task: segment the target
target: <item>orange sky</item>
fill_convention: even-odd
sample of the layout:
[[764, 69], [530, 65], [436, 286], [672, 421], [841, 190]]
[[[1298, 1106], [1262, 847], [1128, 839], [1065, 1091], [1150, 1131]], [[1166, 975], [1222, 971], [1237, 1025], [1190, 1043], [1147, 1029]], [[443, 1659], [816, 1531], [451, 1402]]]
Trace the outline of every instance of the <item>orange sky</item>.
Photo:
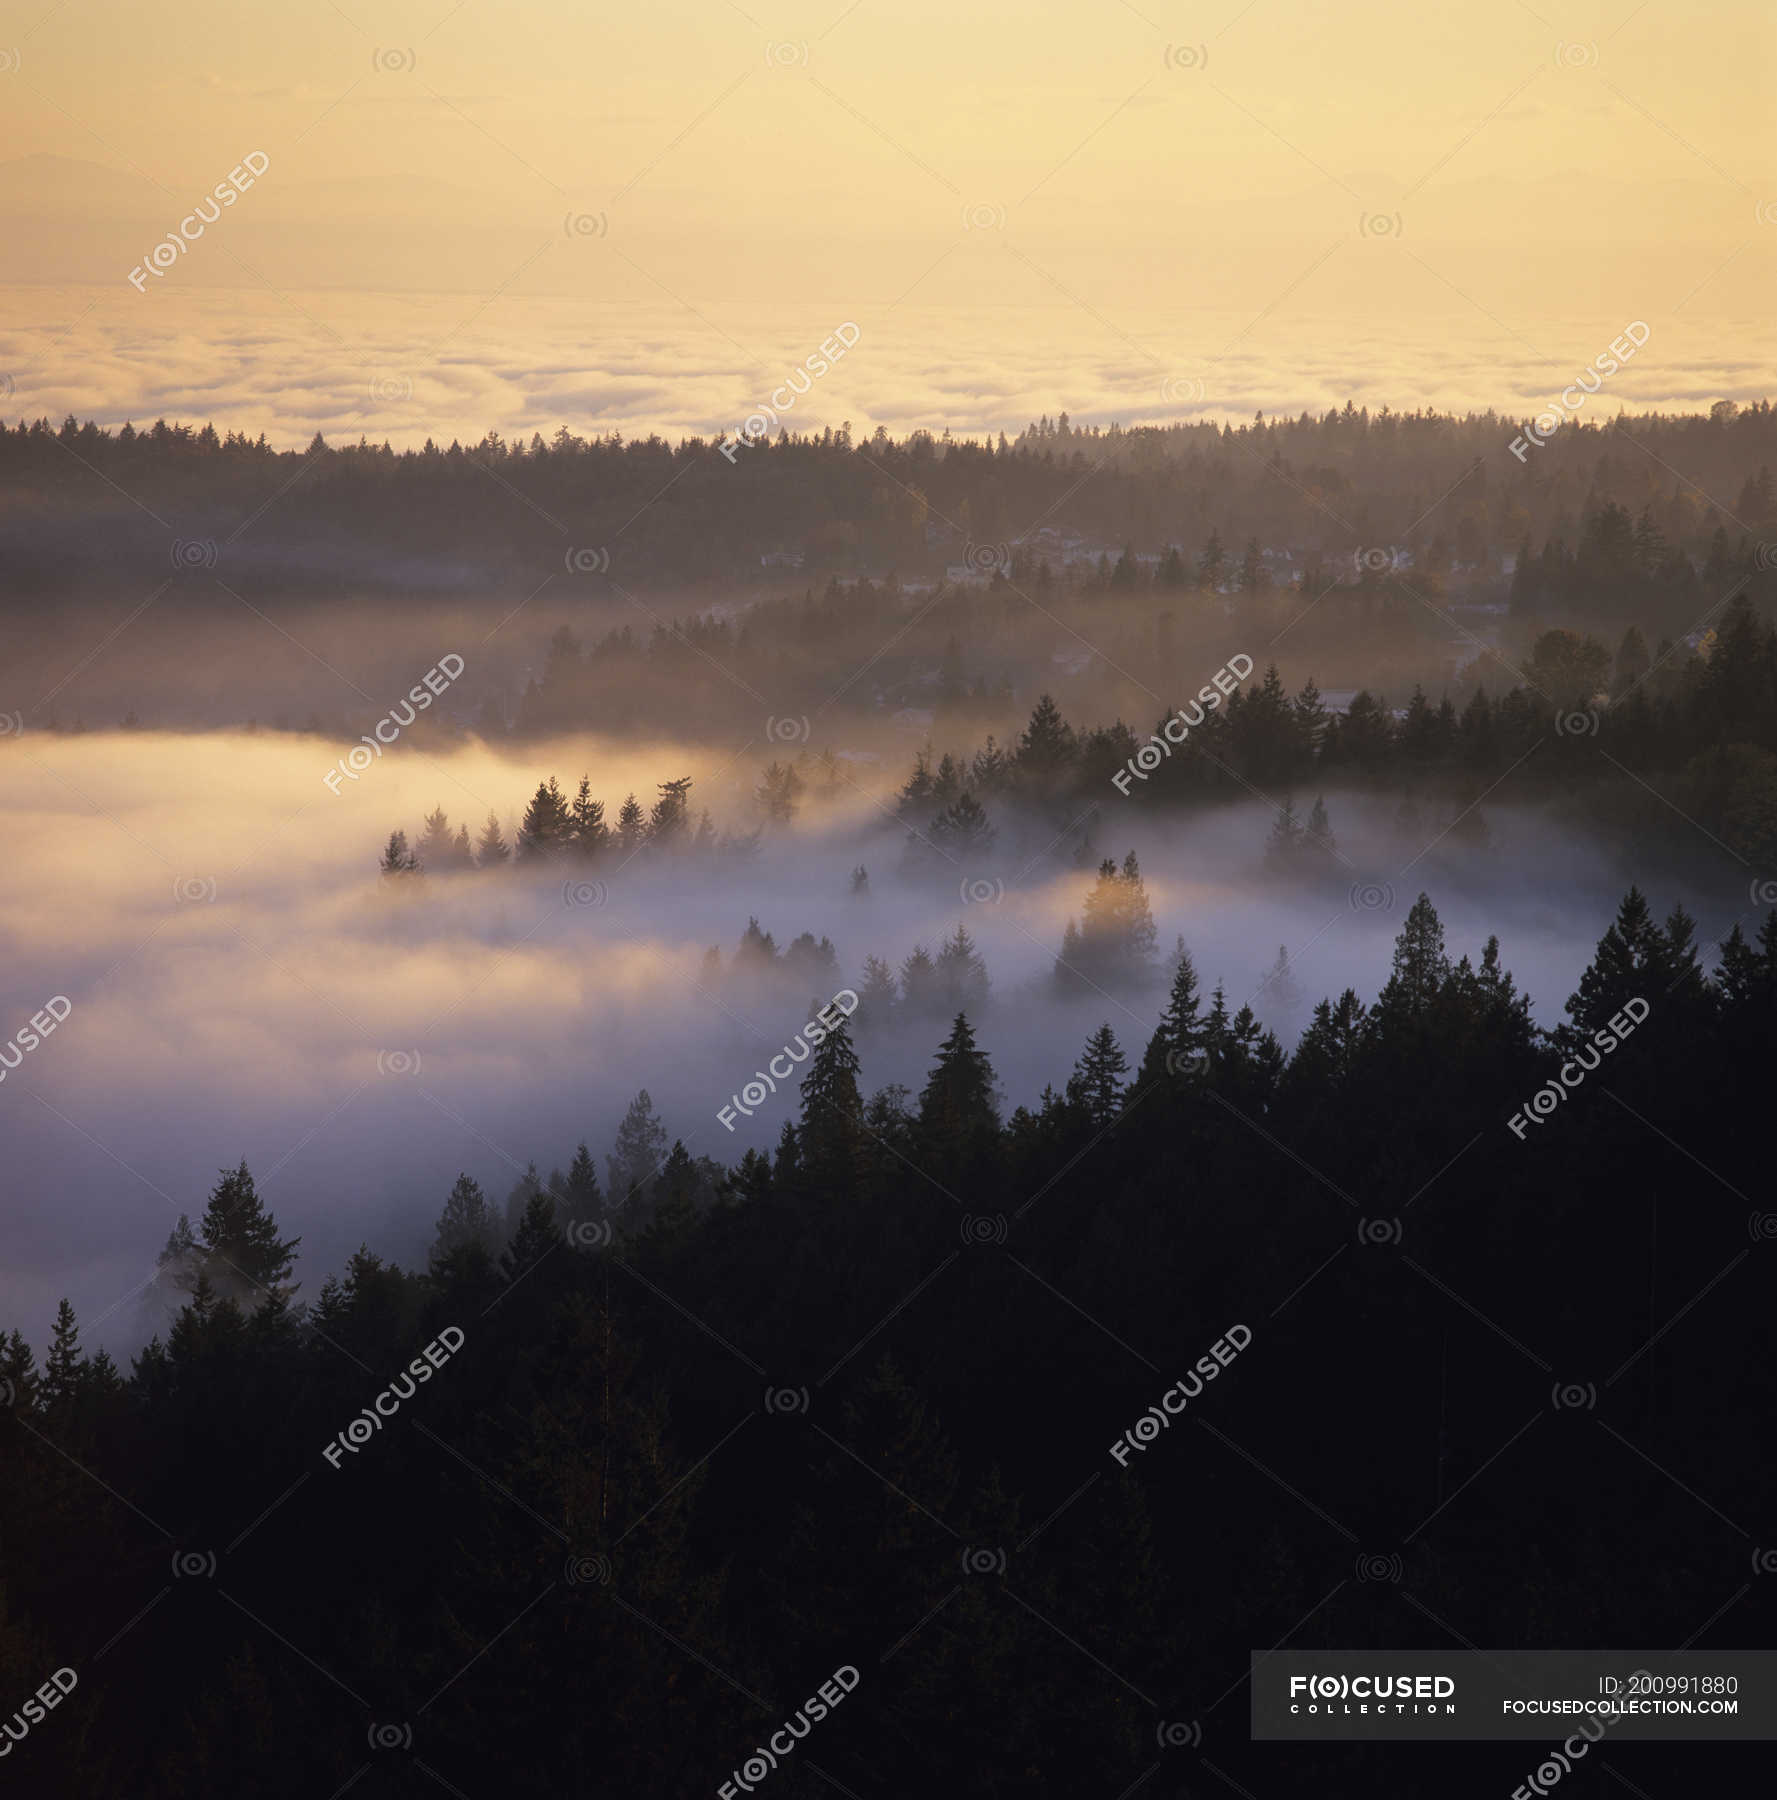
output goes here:
[[[919, 0], [784, 5], [724, 0], [618, 8], [549, 0], [301, 0], [271, 9], [201, 1], [31, 0], [0, 23], [0, 195], [9, 282], [58, 289], [56, 300], [12, 290], [0, 310], [16, 391], [49, 407], [71, 381], [46, 346], [80, 346], [84, 319], [187, 348], [207, 330], [199, 291], [235, 291], [299, 350], [364, 357], [370, 310], [351, 295], [455, 294], [459, 330], [480, 357], [505, 333], [538, 361], [526, 303], [549, 297], [583, 303], [586, 336], [613, 329], [611, 308], [657, 307], [673, 349], [649, 380], [685, 393], [658, 417], [719, 419], [728, 398], [698, 388], [700, 354], [767, 372], [781, 350], [759, 318], [856, 317], [868, 341], [893, 335], [933, 357], [990, 339], [1014, 361], [1127, 356], [1155, 376], [1264, 346], [1237, 386], [1289, 400], [1306, 323], [1321, 361], [1366, 354], [1325, 323], [1394, 321], [1421, 353], [1393, 373], [1404, 406], [1425, 398], [1421, 365], [1441, 337], [1481, 398], [1488, 358], [1538, 364], [1532, 388], [1640, 317], [1668, 344], [1686, 332], [1723, 392], [1765, 378], [1763, 352], [1734, 358], [1742, 321], [1761, 317], [1777, 248], [1777, 180], [1768, 125], [1773, 25], [1769, 5], [1505, 0], [1473, 7], [1265, 0], [1200, 7], [1130, 0], [935, 5]], [[250, 150], [270, 159], [265, 176], [138, 295], [126, 279]], [[275, 410], [275, 371], [260, 366], [228, 384], [225, 411]], [[440, 335], [427, 329], [398, 361], [426, 376]], [[986, 335], [945, 335], [945, 312], [995, 319]], [[1390, 377], [1386, 356], [1350, 370], [1354, 385]], [[992, 395], [961, 395], [956, 413], [993, 414]], [[120, 388], [93, 405], [175, 399]], [[1501, 368], [1497, 397], [1514, 401], [1521, 380]]]

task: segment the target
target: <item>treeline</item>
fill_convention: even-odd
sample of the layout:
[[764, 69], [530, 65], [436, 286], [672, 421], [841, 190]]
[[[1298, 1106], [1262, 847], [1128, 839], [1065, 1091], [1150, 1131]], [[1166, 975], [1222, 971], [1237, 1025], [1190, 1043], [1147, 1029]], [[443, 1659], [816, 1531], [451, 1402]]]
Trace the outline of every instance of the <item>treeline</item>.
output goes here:
[[1718, 528], [1753, 537], [1773, 523], [1768, 469], [1777, 459], [1777, 422], [1763, 400], [1743, 408], [1725, 401], [1705, 415], [1655, 415], [1567, 425], [1522, 464], [1506, 451], [1518, 424], [1500, 415], [1375, 412], [1355, 406], [1292, 419], [1080, 429], [1044, 418], [1012, 440], [876, 434], [854, 441], [848, 427], [774, 440], [731, 467], [708, 439], [581, 437], [567, 428], [510, 444], [494, 431], [472, 446], [328, 445], [318, 434], [305, 449], [276, 450], [260, 437], [158, 421], [145, 430], [43, 419], [0, 430], [0, 483], [110, 505], [112, 488], [178, 503], [256, 506], [280, 492], [280, 516], [314, 529], [363, 533], [391, 546], [471, 548], [559, 565], [569, 517], [582, 545], [608, 545], [615, 569], [660, 582], [733, 577], [769, 552], [793, 546], [811, 569], [918, 568], [962, 556], [966, 546], [1014, 545], [1046, 520], [1098, 542], [1161, 551], [1169, 544], [1286, 545], [1334, 558], [1379, 546], [1400, 546], [1426, 566], [1492, 567], [1523, 539], [1576, 541], [1605, 502], [1639, 519], [1649, 508], [1670, 545], [1700, 560]]
[[[1036, 1105], [1003, 1112], [988, 1047], [956, 1017], [919, 1092], [868, 1090], [843, 1021], [815, 1047], [776, 1146], [725, 1168], [691, 1154], [639, 1095], [599, 1176], [584, 1144], [560, 1176], [520, 1178], [501, 1215], [469, 1175], [446, 1198], [425, 1268], [398, 1268], [365, 1247], [308, 1299], [296, 1287], [296, 1249], [239, 1165], [167, 1249], [178, 1316], [125, 1373], [86, 1349], [65, 1306], [42, 1364], [16, 1330], [0, 1352], [0, 1674], [15, 1697], [72, 1667], [79, 1687], [9, 1751], [7, 1780], [30, 1793], [327, 1795], [371, 1777], [383, 1792], [557, 1796], [712, 1792], [834, 1667], [861, 1670], [857, 1692], [770, 1779], [782, 1794], [1116, 1794], [1166, 1761], [1190, 1781], [1198, 1752], [1166, 1747], [1193, 1724], [1223, 1783], [1303, 1797], [1389, 1782], [1398, 1746], [1319, 1746], [1263, 1757], [1248, 1743], [1244, 1677], [1255, 1647], [1769, 1643], [1774, 1601], [1744, 1570], [1769, 1494], [1756, 1446], [1777, 1403], [1769, 1343], [1767, 1051], [1777, 1024], [1777, 913], [1706, 968], [1681, 911], [1660, 924], [1632, 890], [1551, 1033], [1536, 1028], [1495, 943], [1458, 958], [1423, 895], [1407, 917], [1381, 994], [1322, 999], [1295, 1053], [1202, 1000], [1186, 956], [1151, 1035], [1105, 1025]], [[1252, 1347], [1139, 1457], [1105, 1453], [1233, 1323]], [[1469, 1746], [1476, 1793], [1521, 1782], [1525, 1745]], [[1679, 1787], [1695, 1747], [1636, 1745], [1637, 1779]], [[460, 1348], [422, 1383], [390, 1374], [460, 1333]], [[1508, 1122], [1559, 1076], [1564, 1102], [1520, 1133]]]
[[995, 828], [983, 798], [1001, 797], [1064, 817], [1090, 799], [1179, 805], [1252, 799], [1255, 787], [1276, 804], [1298, 786], [1363, 785], [1472, 802], [1509, 770], [1520, 794], [1570, 791], [1575, 784], [1620, 785], [1660, 771], [1680, 776], [1685, 809], [1761, 870], [1777, 859], [1777, 627], [1760, 622], [1745, 598], [1735, 599], [1695, 647], [1663, 641], [1652, 654], [1637, 627], [1627, 628], [1614, 651], [1593, 637], [1558, 629], [1537, 638], [1520, 684], [1495, 697], [1477, 683], [1459, 709], [1447, 693], [1435, 704], [1418, 688], [1398, 713], [1384, 696], [1360, 690], [1341, 712], [1329, 709], [1312, 679], [1291, 696], [1273, 664], [1258, 681], [1160, 716], [1145, 733], [1122, 723], [1076, 729], [1045, 693], [1015, 744], [1004, 748], [990, 736], [972, 752], [921, 753], [899, 795], [900, 811], [928, 843], [976, 873], [966, 854], [991, 844]]

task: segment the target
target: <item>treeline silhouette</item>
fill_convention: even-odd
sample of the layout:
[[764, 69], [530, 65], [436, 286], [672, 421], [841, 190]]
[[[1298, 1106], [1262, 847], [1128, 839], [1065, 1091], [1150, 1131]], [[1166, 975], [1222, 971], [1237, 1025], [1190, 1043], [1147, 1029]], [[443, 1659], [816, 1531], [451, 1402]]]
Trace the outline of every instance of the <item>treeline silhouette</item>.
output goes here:
[[1226, 545], [1231, 580], [1248, 540], [1336, 557], [1385, 545], [1410, 551], [1426, 571], [1494, 569], [1521, 542], [1577, 546], [1586, 563], [1573, 601], [1618, 572], [1614, 529], [1597, 526], [1608, 504], [1657, 532], [1663, 559], [1686, 556], [1700, 567], [1721, 531], [1737, 542], [1777, 527], [1770, 467], [1777, 459], [1777, 420], [1765, 400], [1743, 407], [1724, 401], [1708, 412], [1571, 422], [1522, 463], [1507, 452], [1518, 423], [1494, 412], [1454, 415], [1356, 407], [1250, 423], [1080, 428], [1043, 418], [1012, 439], [877, 433], [854, 441], [849, 427], [782, 437], [732, 465], [704, 438], [554, 435], [402, 450], [366, 442], [277, 450], [263, 437], [159, 421], [142, 430], [43, 418], [0, 429], [0, 483], [109, 507], [121, 491], [170, 506], [229, 505], [250, 511], [278, 494], [281, 519], [421, 550], [470, 547], [560, 562], [563, 542], [610, 548], [613, 569], [656, 582], [730, 578], [789, 546], [813, 569], [920, 568], [974, 546], [1025, 546], [1031, 568], [1056, 551], [1035, 544], [1040, 523], [1069, 527], [1091, 541], [1160, 553], [1170, 546]]
[[[867, 1093], [851, 1028], [837, 1017], [812, 1050], [774, 1152], [695, 1159], [639, 1094], [600, 1173], [584, 1143], [563, 1174], [524, 1173], [500, 1211], [468, 1174], [445, 1199], [425, 1269], [398, 1268], [367, 1247], [304, 1296], [290, 1239], [241, 1165], [222, 1174], [196, 1227], [181, 1219], [160, 1268], [177, 1317], [124, 1371], [86, 1349], [66, 1304], [42, 1362], [16, 1330], [0, 1351], [0, 1674], [9, 1705], [67, 1666], [78, 1691], [12, 1746], [5, 1779], [19, 1793], [324, 1797], [372, 1777], [382, 1792], [557, 1796], [713, 1792], [835, 1667], [860, 1670], [858, 1690], [770, 1775], [773, 1793], [1116, 1794], [1164, 1769], [1155, 1792], [1198, 1791], [1197, 1751], [1167, 1749], [1166, 1725], [1195, 1722], [1215, 1773], [1257, 1793], [1316, 1795], [1390, 1783], [1398, 1746], [1250, 1747], [1243, 1675], [1264, 1647], [1761, 1646], [1772, 1638], [1772, 1598], [1745, 1570], [1770, 1516], [1762, 1443], [1777, 1395], [1768, 1335], [1772, 1240], [1764, 1102], [1777, 1008], [1777, 912], [1705, 966], [1682, 910], [1660, 923], [1631, 889], [1553, 1032], [1536, 1027], [1494, 941], [1456, 957], [1426, 896], [1412, 906], [1379, 996], [1324, 998], [1296, 1051], [1202, 996], [1184, 955], [1151, 1035], [1108, 1023], [1036, 1106], [1002, 1114], [988, 1045], [957, 1015], [920, 1090]], [[1234, 1323], [1252, 1348], [1127, 1468], [1106, 1451]], [[1510, 1792], [1530, 1746], [1465, 1746], [1450, 1792]], [[1653, 1790], [1697, 1763], [1690, 1745], [1620, 1752]], [[1573, 1067], [1559, 1106], [1518, 1134], [1507, 1121]], [[421, 1382], [422, 1350], [462, 1340]], [[1599, 1052], [1626, 1007], [1644, 1022]]]

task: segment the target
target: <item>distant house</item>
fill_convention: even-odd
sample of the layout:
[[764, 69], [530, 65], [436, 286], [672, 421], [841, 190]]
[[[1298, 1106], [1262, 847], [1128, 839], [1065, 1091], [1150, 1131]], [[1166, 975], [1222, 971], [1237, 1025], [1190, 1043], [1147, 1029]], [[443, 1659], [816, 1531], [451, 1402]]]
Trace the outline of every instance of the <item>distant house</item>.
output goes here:
[[801, 552], [781, 549], [763, 553], [760, 557], [761, 566], [767, 568], [780, 568], [799, 569], [803, 566], [804, 558]]

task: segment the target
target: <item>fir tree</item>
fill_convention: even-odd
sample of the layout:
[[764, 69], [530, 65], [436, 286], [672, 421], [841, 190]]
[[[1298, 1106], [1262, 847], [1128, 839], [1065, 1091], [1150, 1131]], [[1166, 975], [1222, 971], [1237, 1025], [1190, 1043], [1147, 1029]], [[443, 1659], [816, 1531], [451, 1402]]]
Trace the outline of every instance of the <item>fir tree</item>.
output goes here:
[[1098, 1029], [1089, 1040], [1069, 1079], [1068, 1098], [1082, 1108], [1093, 1126], [1101, 1129], [1112, 1123], [1121, 1109], [1128, 1064], [1118, 1044], [1111, 1025], [1107, 1022]]
[[808, 1072], [799, 1086], [802, 1100], [800, 1136], [803, 1178], [818, 1195], [844, 1197], [853, 1192], [863, 1167], [865, 1140], [859, 1123], [863, 1107], [857, 1081], [860, 1066], [844, 1016], [830, 1013], [818, 1021], [825, 1034], [813, 1049]]
[[244, 1298], [243, 1287], [263, 1301], [288, 1299], [297, 1289], [287, 1284], [301, 1239], [281, 1240], [274, 1217], [258, 1197], [253, 1179], [244, 1160], [232, 1171], [224, 1170], [211, 1193], [199, 1231], [206, 1276], [221, 1292]]
[[478, 841], [476, 862], [479, 869], [499, 868], [509, 860], [511, 852], [504, 839], [496, 816], [491, 811]]
[[547, 782], [540, 783], [521, 822], [518, 838], [518, 856], [521, 861], [539, 861], [558, 855], [569, 846], [572, 829], [572, 816], [567, 802], [561, 793], [555, 777], [551, 776]]
[[380, 863], [380, 873], [385, 878], [404, 878], [418, 875], [421, 871], [421, 865], [416, 855], [410, 850], [405, 832], [398, 829], [391, 832]]

